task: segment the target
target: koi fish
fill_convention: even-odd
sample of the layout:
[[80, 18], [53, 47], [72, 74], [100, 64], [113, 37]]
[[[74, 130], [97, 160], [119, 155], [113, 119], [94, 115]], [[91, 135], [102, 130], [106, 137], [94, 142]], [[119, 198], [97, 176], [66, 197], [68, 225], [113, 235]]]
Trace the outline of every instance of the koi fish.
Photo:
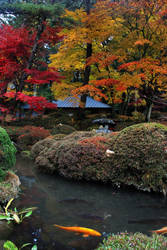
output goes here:
[[84, 234], [83, 235], [83, 237], [94, 236], [101, 236], [101, 233], [93, 229], [82, 227], [68, 227], [62, 226], [55, 224], [54, 225], [54, 226], [64, 230], [73, 232], [78, 233]]
[[167, 232], [167, 227], [162, 227], [162, 228], [158, 230], [154, 230], [150, 231], [153, 233], [160, 234], [166, 234]]

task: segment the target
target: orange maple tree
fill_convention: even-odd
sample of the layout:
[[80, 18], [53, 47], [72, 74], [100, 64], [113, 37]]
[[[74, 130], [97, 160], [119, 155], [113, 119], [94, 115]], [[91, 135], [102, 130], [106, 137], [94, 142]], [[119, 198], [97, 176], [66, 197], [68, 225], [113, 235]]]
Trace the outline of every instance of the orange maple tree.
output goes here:
[[[123, 101], [128, 104], [135, 91], [140, 99], [145, 101], [146, 109], [146, 120], [150, 120], [151, 109], [156, 98], [165, 98], [166, 90], [166, 47], [167, 27], [166, 23], [167, 9], [167, 0], [140, 0], [118, 1], [112, 2], [108, 0], [102, 1], [98, 0], [87, 16], [83, 9], [78, 10], [74, 12], [67, 12], [66, 15], [73, 17], [78, 23], [77, 27], [62, 31], [65, 36], [57, 54], [51, 56], [51, 66], [57, 66], [62, 63], [64, 72], [78, 69], [82, 76], [86, 66], [91, 66], [91, 72], [88, 83], [83, 85], [83, 81], [80, 81], [80, 86], [72, 90], [72, 94], [88, 94], [98, 99], [100, 98], [111, 104]], [[92, 53], [87, 59], [85, 56], [86, 42], [92, 43]]]
[[[50, 56], [51, 63], [50, 66], [59, 67], [63, 71], [65, 75], [70, 76], [69, 72], [73, 71], [74, 72], [79, 71], [80, 77], [79, 81], [78, 81], [80, 88], [73, 87], [74, 91], [71, 93], [79, 94], [83, 95], [88, 93], [96, 98], [100, 98], [100, 92], [103, 99], [105, 95], [92, 84], [90, 84], [90, 80], [92, 80], [94, 73], [94, 68], [92, 72], [92, 64], [88, 61], [90, 61], [90, 57], [93, 58], [93, 55], [100, 51], [102, 46], [101, 43], [109, 37], [111, 33], [111, 26], [113, 22], [112, 18], [110, 15], [110, 6], [111, 4], [109, 0], [106, 1], [97, 1], [93, 8], [84, 10], [85, 9], [81, 9], [74, 11], [70, 11], [66, 10], [66, 16], [71, 17], [76, 21], [76, 25], [70, 29], [65, 29], [60, 33], [64, 35], [64, 39], [57, 53]], [[67, 77], [65, 81], [64, 80], [65, 84], [73, 85], [72, 80]], [[56, 96], [57, 86], [53, 86], [53, 90]], [[70, 89], [71, 92], [71, 86]]]
[[[121, 95], [124, 94], [124, 99], [128, 105], [130, 96], [137, 90], [139, 98], [144, 100], [146, 105], [146, 120], [150, 119], [151, 110], [154, 102], [156, 102], [157, 98], [165, 98], [166, 90], [166, 36], [167, 28], [166, 24], [167, 2], [166, 0], [159, 1], [151, 0], [148, 1], [144, 0], [140, 1], [121, 1], [111, 4], [110, 14], [115, 22], [113, 29], [112, 27], [111, 39], [104, 44], [103, 49], [103, 53], [99, 53], [95, 54], [90, 58], [88, 63], [90, 63], [96, 67], [99, 73], [102, 72], [104, 78], [102, 78], [92, 81], [97, 86], [98, 84], [103, 92], [106, 85], [106, 80], [110, 78], [115, 80], [118, 82], [112, 81], [117, 84], [112, 84], [110, 101], [113, 97], [117, 101], [121, 101]], [[106, 54], [104, 58], [104, 50]]]

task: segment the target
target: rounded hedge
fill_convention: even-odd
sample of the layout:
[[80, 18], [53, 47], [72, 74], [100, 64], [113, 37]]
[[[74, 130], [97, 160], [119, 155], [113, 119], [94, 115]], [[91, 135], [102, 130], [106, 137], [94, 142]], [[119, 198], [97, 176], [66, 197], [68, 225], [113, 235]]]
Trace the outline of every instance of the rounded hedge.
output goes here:
[[12, 168], [15, 165], [16, 161], [16, 149], [14, 145], [10, 139], [5, 129], [1, 127], [0, 128], [0, 181], [4, 180], [4, 178], [6, 175], [8, 170]]
[[59, 174], [67, 178], [69, 178], [79, 180], [83, 179], [87, 180], [100, 181], [104, 182], [108, 181], [109, 177], [109, 174], [107, 165], [106, 161], [108, 160], [105, 156], [105, 148], [101, 145], [100, 144], [95, 146], [93, 143], [83, 143], [83, 139], [82, 141], [75, 141], [77, 142], [69, 141], [71, 142], [61, 144], [58, 148], [56, 152], [57, 156], [57, 170]]
[[142, 124], [133, 125], [126, 128], [119, 132], [119, 134], [112, 138], [111, 136], [110, 140], [111, 148], [115, 153], [111, 158], [111, 162], [113, 169], [117, 170], [115, 176], [112, 176], [114, 182], [117, 183], [135, 186], [137, 189], [151, 191], [162, 192], [166, 193], [167, 183], [167, 127], [161, 124], [155, 123], [140, 123]]
[[[107, 182], [117, 186], [132, 186], [143, 191], [149, 191], [162, 192], [166, 195], [167, 185], [167, 127], [157, 123], [142, 123], [140, 124], [130, 126], [116, 133], [102, 134], [104, 135], [82, 132], [75, 132], [58, 140], [44, 140], [34, 145], [31, 152], [39, 169], [52, 173], [57, 172], [67, 178], [82, 179], [105, 182]], [[107, 148], [108, 149], [115, 152], [109, 158], [105, 153]]]

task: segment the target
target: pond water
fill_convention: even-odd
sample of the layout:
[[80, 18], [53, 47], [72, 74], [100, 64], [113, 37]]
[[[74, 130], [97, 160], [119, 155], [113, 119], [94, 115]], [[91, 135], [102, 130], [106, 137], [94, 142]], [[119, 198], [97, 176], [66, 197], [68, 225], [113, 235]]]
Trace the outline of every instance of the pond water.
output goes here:
[[[109, 185], [102, 185], [93, 183], [79, 182], [75, 182], [67, 180], [58, 176], [51, 176], [39, 173], [34, 169], [34, 165], [32, 161], [18, 157], [16, 166], [17, 174], [20, 178], [22, 184], [20, 196], [13, 203], [18, 209], [35, 206], [38, 207], [29, 218], [25, 219], [22, 224], [16, 225], [12, 234], [6, 239], [14, 241], [19, 246], [26, 242], [37, 243], [39, 250], [64, 250], [68, 249], [73, 250], [91, 250], [95, 249], [105, 236], [110, 233], [115, 233], [123, 231], [134, 232], [141, 232], [150, 235], [149, 230], [157, 229], [163, 226], [167, 225], [167, 200], [161, 195], [140, 192], [129, 190], [114, 189]], [[93, 237], [83, 238], [82, 235], [77, 235], [72, 232], [63, 231], [53, 226], [53, 224], [68, 226], [78, 226], [92, 228], [102, 233], [103, 237]]]

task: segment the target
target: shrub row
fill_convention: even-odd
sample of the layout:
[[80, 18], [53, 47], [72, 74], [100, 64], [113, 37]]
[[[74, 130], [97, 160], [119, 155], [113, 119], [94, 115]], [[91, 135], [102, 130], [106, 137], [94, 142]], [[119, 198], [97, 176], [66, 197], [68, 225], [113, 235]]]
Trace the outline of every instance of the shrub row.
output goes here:
[[[133, 186], [139, 190], [148, 191], [163, 192], [165, 195], [167, 188], [167, 127], [156, 123], [142, 123], [136, 125], [130, 126], [117, 133], [110, 133], [105, 135], [93, 134], [93, 132], [75, 132], [63, 138], [53, 139], [46, 139], [35, 144], [32, 148], [32, 154], [38, 167], [43, 171], [52, 173], [56, 172], [68, 178], [92, 180], [97, 181], [108, 182], [118, 186]], [[106, 149], [109, 149], [115, 152], [111, 157], [107, 157], [105, 153]]]

